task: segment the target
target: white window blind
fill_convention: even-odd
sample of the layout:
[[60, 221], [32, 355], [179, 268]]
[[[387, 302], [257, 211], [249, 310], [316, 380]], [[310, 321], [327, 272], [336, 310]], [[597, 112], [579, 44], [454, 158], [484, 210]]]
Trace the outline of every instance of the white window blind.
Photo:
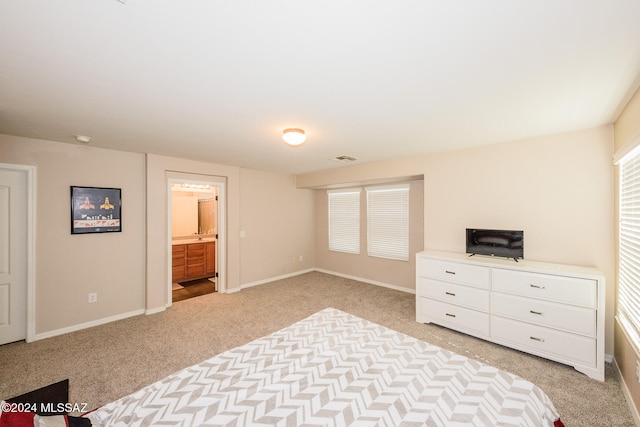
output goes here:
[[409, 257], [409, 184], [395, 186], [371, 187], [366, 189], [367, 199], [367, 247], [369, 256], [408, 261]]
[[361, 189], [354, 189], [356, 190], [328, 191], [329, 243], [329, 250], [334, 251], [356, 254], [360, 254], [360, 199]]
[[619, 284], [617, 318], [619, 323], [625, 331], [636, 351], [640, 353], [640, 154], [637, 149], [623, 158], [619, 165], [620, 180], [619, 181]]

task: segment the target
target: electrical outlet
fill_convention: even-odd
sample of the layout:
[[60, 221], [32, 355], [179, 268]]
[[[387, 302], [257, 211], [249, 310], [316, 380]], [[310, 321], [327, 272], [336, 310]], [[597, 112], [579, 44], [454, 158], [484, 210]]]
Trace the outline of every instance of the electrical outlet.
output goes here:
[[299, 258], [299, 262], [303, 262], [304, 258], [303, 255], [300, 255]]
[[88, 303], [96, 303], [97, 301], [97, 293], [89, 293], [88, 296]]

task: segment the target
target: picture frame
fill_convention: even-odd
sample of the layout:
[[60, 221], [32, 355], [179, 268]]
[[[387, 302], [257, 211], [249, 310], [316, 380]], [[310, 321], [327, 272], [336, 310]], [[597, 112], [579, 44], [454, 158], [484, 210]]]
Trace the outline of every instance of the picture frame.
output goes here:
[[121, 188], [115, 188], [91, 187], [77, 186], [70, 186], [71, 212], [71, 234], [82, 234], [97, 233], [118, 232], [122, 232], [122, 211]]

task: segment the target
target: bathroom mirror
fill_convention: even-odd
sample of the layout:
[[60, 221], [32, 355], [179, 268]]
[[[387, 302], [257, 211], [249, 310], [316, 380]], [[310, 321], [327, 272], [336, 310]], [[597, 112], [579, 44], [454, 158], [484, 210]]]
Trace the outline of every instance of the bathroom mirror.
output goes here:
[[215, 198], [211, 198], [207, 199], [198, 199], [198, 233], [204, 235], [211, 235], [216, 233], [215, 226], [216, 222], [215, 217]]

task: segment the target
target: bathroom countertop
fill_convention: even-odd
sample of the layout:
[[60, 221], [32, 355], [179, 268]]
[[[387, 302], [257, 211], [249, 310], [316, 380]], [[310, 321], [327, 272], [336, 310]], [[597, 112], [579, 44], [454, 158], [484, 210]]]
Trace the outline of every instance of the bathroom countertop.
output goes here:
[[187, 244], [202, 243], [213, 242], [216, 240], [213, 238], [204, 238], [200, 239], [194, 238], [187, 238], [185, 239], [176, 239], [172, 240], [172, 245], [182, 245]]

